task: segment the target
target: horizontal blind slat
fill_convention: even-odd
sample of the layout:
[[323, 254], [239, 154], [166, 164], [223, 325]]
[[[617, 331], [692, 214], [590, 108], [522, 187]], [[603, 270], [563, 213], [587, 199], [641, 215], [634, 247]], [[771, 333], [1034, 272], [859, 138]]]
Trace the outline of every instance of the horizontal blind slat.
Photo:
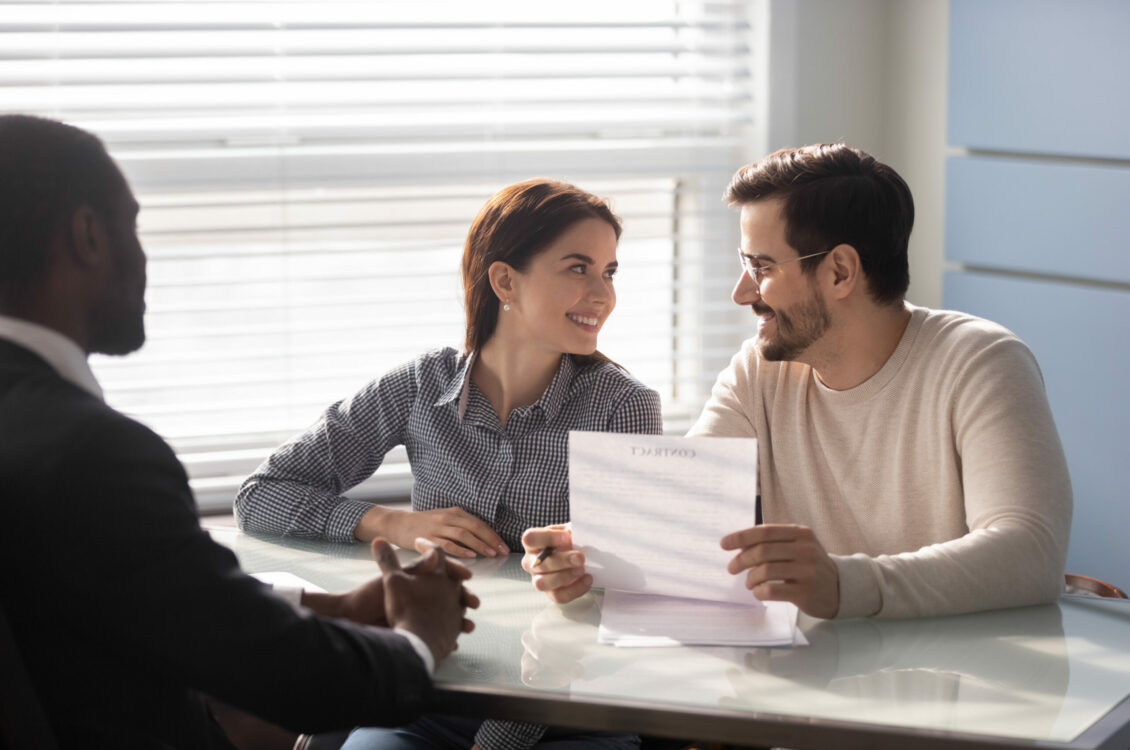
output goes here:
[[[223, 2], [77, 2], [0, 4], [0, 111], [29, 111], [64, 119], [99, 133], [133, 184], [142, 205], [141, 237], [149, 252], [148, 345], [132, 357], [91, 359], [110, 400], [172, 440], [200, 491], [219, 498], [277, 444], [310, 423], [327, 405], [428, 347], [461, 344], [463, 317], [458, 269], [464, 235], [482, 201], [505, 183], [540, 174], [572, 180], [611, 201], [626, 226], [620, 246], [619, 307], [603, 329], [600, 348], [662, 394], [669, 429], [683, 429], [697, 413], [717, 372], [752, 328], [730, 314], [727, 290], [738, 270], [720, 224], [733, 219], [719, 201], [722, 183], [756, 123], [749, 6], [745, 3], [578, 0], [566, 5], [519, 2]], [[401, 451], [374, 485], [406, 487]]]

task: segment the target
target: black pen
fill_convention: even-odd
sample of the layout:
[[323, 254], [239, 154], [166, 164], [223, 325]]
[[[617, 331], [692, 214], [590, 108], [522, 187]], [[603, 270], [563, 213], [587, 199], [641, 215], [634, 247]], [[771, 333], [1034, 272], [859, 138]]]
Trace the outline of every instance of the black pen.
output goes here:
[[556, 549], [552, 546], [547, 546], [539, 553], [533, 565], [536, 566], [535, 567], [539, 565], [550, 556], [551, 556]]

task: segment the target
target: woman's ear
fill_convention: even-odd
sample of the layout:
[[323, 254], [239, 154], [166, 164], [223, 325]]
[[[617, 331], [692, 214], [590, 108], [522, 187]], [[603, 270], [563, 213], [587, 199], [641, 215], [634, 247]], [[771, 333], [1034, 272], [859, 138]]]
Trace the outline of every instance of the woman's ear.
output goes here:
[[502, 303], [509, 304], [515, 295], [516, 272], [510, 265], [502, 261], [494, 261], [488, 269], [488, 277], [493, 291]]

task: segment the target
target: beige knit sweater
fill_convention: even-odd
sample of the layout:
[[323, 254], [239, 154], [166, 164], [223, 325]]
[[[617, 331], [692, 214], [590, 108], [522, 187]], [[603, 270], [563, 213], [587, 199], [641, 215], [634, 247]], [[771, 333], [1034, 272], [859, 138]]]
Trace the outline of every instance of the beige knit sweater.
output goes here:
[[822, 384], [808, 365], [762, 361], [752, 340], [746, 342], [719, 379], [691, 435], [758, 437], [762, 514], [765, 522], [809, 525], [839, 567], [841, 617], [864, 616], [902, 617], [956, 613], [1053, 601], [1061, 591], [1072, 509], [1071, 489], [1064, 456], [1036, 361], [1027, 347], [1004, 327], [965, 314], [908, 306], [913, 315], [897, 348], [879, 372], [856, 388], [835, 392]]

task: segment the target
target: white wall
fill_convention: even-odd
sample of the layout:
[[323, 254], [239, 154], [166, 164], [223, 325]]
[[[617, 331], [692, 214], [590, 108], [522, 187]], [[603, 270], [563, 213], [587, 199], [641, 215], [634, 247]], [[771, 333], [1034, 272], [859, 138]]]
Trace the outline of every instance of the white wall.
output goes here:
[[840, 140], [867, 151], [897, 170], [910, 185], [916, 204], [916, 221], [910, 248], [911, 284], [907, 299], [917, 304], [940, 307], [943, 258], [943, 232], [948, 0], [769, 0], [769, 65], [770, 99], [766, 130], [769, 149]]

